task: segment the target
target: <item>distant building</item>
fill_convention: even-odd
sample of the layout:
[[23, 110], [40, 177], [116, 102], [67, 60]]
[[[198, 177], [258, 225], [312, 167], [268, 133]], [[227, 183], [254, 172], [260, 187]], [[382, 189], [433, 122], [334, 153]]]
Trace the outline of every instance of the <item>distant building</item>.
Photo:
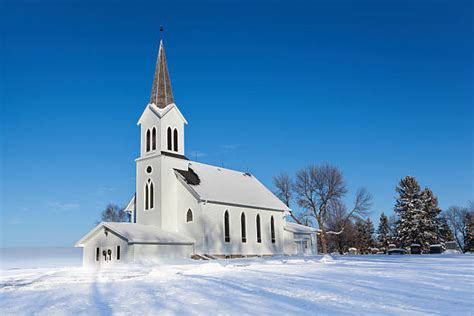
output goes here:
[[131, 215], [131, 223], [101, 223], [77, 242], [76, 247], [83, 247], [83, 262], [85, 266], [100, 266], [134, 261], [206, 256], [231, 257], [247, 256], [311, 254], [317, 254], [316, 229], [285, 221], [290, 209], [251, 174], [192, 161], [185, 156], [185, 145], [184, 129], [187, 121], [174, 102], [162, 40], [160, 45], [150, 100], [138, 122], [141, 130], [141, 145], [140, 155], [136, 160], [136, 191], [126, 209]]

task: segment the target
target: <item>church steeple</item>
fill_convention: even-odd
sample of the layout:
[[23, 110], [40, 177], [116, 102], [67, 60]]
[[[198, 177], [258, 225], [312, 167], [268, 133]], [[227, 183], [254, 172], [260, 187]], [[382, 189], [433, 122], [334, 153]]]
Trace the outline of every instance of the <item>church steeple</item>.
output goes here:
[[154, 77], [151, 96], [149, 103], [154, 103], [157, 107], [161, 108], [165, 108], [168, 104], [174, 103], [168, 71], [164, 49], [163, 40], [161, 39]]

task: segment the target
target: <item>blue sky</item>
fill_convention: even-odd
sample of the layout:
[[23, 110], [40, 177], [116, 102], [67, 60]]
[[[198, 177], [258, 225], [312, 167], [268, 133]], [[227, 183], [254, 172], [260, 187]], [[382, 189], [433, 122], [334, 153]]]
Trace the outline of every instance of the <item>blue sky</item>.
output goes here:
[[346, 199], [350, 203], [357, 187], [364, 186], [374, 195], [372, 216], [376, 222], [380, 212], [391, 213], [394, 205], [395, 187], [402, 176], [411, 175], [437, 193], [442, 209], [454, 204], [463, 205], [473, 198], [473, 6], [468, 2], [428, 1], [323, 1], [205, 2], [177, 1], [171, 2], [61, 1], [3, 1], [0, 16], [2, 33], [0, 94], [1, 106], [1, 247], [70, 246], [95, 224], [108, 201], [124, 206], [134, 192], [135, 160], [139, 153], [139, 129], [135, 124], [149, 99], [159, 39], [159, 24], [165, 25], [165, 46], [175, 100], [190, 124], [186, 128], [186, 154], [192, 159], [251, 172], [272, 189], [272, 177], [282, 171], [291, 173], [310, 164], [332, 163], [342, 169], [350, 190]]

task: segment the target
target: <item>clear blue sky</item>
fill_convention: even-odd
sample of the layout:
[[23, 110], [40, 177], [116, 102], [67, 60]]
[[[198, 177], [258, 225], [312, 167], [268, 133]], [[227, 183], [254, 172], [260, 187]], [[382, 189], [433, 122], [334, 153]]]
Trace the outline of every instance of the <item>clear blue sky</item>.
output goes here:
[[95, 224], [108, 201], [124, 206], [135, 191], [135, 160], [139, 153], [139, 129], [135, 124], [149, 99], [159, 39], [159, 24], [165, 25], [165, 45], [175, 101], [189, 122], [186, 131], [186, 153], [192, 159], [251, 172], [272, 189], [272, 177], [282, 171], [292, 173], [309, 164], [332, 163], [343, 171], [350, 190], [346, 199], [350, 203], [357, 187], [365, 185], [374, 196], [372, 216], [376, 222], [380, 212], [392, 213], [396, 185], [403, 176], [412, 175], [437, 194], [442, 208], [455, 204], [464, 205], [473, 197], [473, 4], [468, 2], [442, 1], [392, 1], [259, 2], [171, 2], [59, 1], [2, 1], [0, 13], [1, 36], [1, 225], [1, 246], [70, 246]]

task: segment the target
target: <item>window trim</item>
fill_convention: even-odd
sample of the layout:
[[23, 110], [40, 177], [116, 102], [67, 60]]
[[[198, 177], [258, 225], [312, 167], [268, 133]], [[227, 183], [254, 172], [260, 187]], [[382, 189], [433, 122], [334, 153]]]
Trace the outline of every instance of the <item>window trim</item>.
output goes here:
[[153, 181], [150, 180], [150, 184], [149, 191], [150, 189], [149, 195], [150, 201], [149, 205], [150, 203], [150, 210], [154, 209], [154, 186]]
[[274, 218], [272, 214], [270, 222], [271, 234], [271, 240], [272, 244], [275, 244], [276, 242], [276, 238], [275, 229]]
[[179, 151], [178, 140], [178, 130], [176, 127], [173, 131], [173, 151], [177, 152]]
[[228, 243], [231, 241], [230, 236], [230, 216], [228, 210], [226, 210], [224, 214], [224, 240], [227, 244]]
[[172, 151], [172, 130], [170, 126], [168, 126], [167, 131], [167, 149], [168, 151]]
[[157, 127], [153, 126], [152, 131], [152, 147], [151, 145], [152, 151], [156, 150], [157, 146], [156, 147], [157, 139], [157, 133], [156, 128]]
[[257, 214], [256, 219], [256, 227], [257, 239], [257, 243], [262, 243], [261, 232], [261, 219], [259, 214]]
[[[190, 209], [192, 208], [188, 208], [187, 212], [186, 213], [186, 223], [192, 223], [194, 220], [194, 215], [192, 210]], [[189, 214], [191, 215], [191, 219], [189, 221]]]
[[245, 212], [242, 212], [241, 215], [241, 239], [242, 243], [246, 243], [247, 241], [247, 236], [246, 231], [247, 233], [246, 226], [246, 219]]
[[144, 190], [144, 210], [146, 211], [153, 210], [154, 208], [155, 202], [154, 187], [154, 183], [152, 179], [150, 178], [149, 177], [145, 183]]
[[147, 153], [150, 152], [150, 147], [151, 149], [150, 143], [151, 145], [151, 140], [150, 129], [147, 129], [146, 134], [146, 150], [145, 150]]
[[145, 211], [149, 210], [149, 191], [148, 180], [145, 184], [144, 193], [144, 209]]

